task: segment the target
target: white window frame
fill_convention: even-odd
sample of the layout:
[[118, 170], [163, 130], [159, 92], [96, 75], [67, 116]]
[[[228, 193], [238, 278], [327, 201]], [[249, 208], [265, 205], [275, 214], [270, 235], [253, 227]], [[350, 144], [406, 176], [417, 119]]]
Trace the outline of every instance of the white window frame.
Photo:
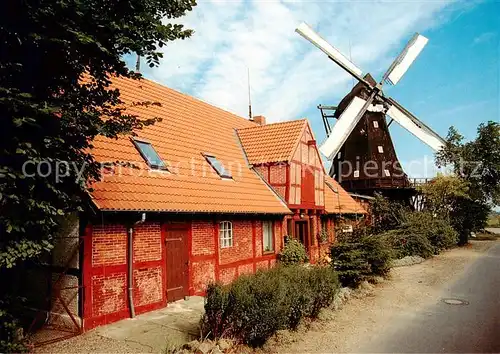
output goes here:
[[384, 152], [383, 148], [384, 147], [379, 145], [378, 147], [378, 151], [379, 153], [383, 153]]
[[354, 178], [359, 178], [359, 170], [355, 170], [353, 174]]
[[379, 128], [379, 126], [378, 121], [374, 120], [373, 123], [374, 128]]
[[[273, 222], [268, 220], [266, 221], [262, 221], [262, 244], [263, 252], [274, 252], [274, 239], [273, 226]], [[270, 249], [266, 250], [266, 237], [269, 238], [270, 244]], [[271, 233], [267, 235], [266, 234], [266, 230]]]
[[390, 171], [387, 169], [385, 169], [384, 172], [386, 177], [389, 177], [390, 175]]
[[233, 233], [232, 222], [228, 221], [221, 221], [219, 224], [219, 238], [220, 248], [228, 248], [233, 246]]

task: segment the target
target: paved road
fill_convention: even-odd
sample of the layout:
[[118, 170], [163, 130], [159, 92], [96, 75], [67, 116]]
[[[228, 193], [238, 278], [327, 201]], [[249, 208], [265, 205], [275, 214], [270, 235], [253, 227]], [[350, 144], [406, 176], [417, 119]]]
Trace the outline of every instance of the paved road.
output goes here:
[[[440, 299], [436, 299], [436, 303], [422, 310], [415, 312], [410, 311], [393, 322], [390, 327], [382, 331], [375, 341], [359, 350], [367, 352], [446, 352], [458, 353], [467, 352], [500, 352], [500, 243], [490, 249], [486, 254], [471, 265], [458, 280], [446, 285], [443, 289]], [[441, 299], [459, 299], [467, 301], [468, 305], [451, 305], [444, 303]]]

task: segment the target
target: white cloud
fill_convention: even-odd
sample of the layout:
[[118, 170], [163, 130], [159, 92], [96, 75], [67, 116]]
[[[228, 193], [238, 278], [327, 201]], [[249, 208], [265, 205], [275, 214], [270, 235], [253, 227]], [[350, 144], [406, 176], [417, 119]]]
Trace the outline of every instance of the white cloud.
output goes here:
[[448, 1], [362, 2], [300, 2], [254, 1], [250, 2], [230, 1], [200, 1], [197, 7], [179, 22], [196, 31], [191, 39], [171, 43], [164, 52], [164, 58], [159, 68], [145, 71], [145, 75], [168, 86], [193, 95], [215, 105], [243, 116], [247, 116], [247, 66], [251, 73], [253, 113], [265, 115], [269, 122], [296, 118], [327, 96], [329, 101], [336, 101], [347, 92], [352, 80], [322, 53], [294, 32], [295, 27], [302, 21], [306, 21], [326, 39], [347, 55], [351, 54], [354, 62], [366, 70], [379, 71], [387, 66], [407, 38], [416, 30], [421, 32], [443, 20], [441, 11], [449, 5]]
[[496, 37], [496, 33], [494, 32], [485, 32], [481, 34], [473, 39], [473, 44], [478, 44], [490, 41]]

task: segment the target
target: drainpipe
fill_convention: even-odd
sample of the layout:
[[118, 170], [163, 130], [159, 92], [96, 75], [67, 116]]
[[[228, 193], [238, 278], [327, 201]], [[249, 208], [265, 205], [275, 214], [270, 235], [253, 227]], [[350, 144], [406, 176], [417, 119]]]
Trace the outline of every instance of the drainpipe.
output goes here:
[[140, 220], [134, 223], [134, 225], [128, 228], [128, 257], [127, 261], [128, 281], [128, 299], [130, 311], [130, 317], [133, 318], [135, 317], [135, 310], [133, 298], [133, 238], [134, 226], [144, 223], [146, 219], [146, 213], [142, 213]]

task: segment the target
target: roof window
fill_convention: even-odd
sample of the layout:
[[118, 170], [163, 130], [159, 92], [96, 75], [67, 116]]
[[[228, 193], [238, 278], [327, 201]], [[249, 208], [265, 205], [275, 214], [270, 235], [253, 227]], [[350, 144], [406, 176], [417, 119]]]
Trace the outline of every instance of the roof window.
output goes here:
[[142, 140], [136, 139], [132, 139], [134, 144], [144, 159], [148, 164], [150, 168], [154, 169], [158, 169], [167, 170], [167, 168], [165, 164], [151, 144], [152, 143]]
[[202, 154], [211, 166], [218, 174], [221, 178], [233, 179], [232, 178], [231, 173], [225, 169], [223, 165], [215, 156], [208, 154]]

